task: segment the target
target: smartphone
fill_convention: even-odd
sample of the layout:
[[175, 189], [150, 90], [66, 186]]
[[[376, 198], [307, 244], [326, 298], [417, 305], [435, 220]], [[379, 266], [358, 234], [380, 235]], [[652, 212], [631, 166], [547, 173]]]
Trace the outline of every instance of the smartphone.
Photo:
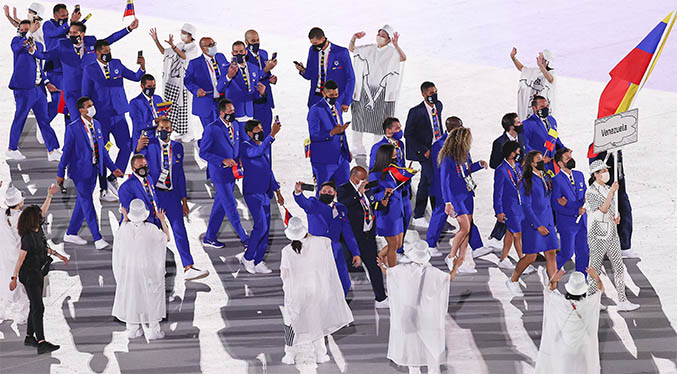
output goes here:
[[294, 64], [298, 66], [301, 66], [301, 63], [297, 61], [293, 61]]
[[377, 186], [378, 185], [378, 181], [376, 180], [368, 182], [365, 186], [365, 189], [370, 189]]
[[280, 123], [279, 120], [279, 115], [275, 115], [275, 123]]
[[234, 56], [231, 60], [231, 63], [236, 64], [237, 62], [236, 56], [235, 58]]
[[80, 5], [78, 4], [79, 5], [75, 5], [74, 13], [76, 12], [80, 12]]
[[143, 57], [143, 51], [141, 50], [139, 50], [137, 54], [137, 58]]
[[302, 183], [301, 188], [304, 191], [313, 191], [315, 190], [315, 186], [312, 184]]
[[274, 52], [272, 55], [271, 60], [275, 60], [277, 56], [277, 52]]

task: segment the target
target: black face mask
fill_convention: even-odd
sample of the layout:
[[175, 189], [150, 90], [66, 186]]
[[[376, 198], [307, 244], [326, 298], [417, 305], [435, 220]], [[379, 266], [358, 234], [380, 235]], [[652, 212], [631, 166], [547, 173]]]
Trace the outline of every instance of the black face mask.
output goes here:
[[167, 141], [169, 138], [171, 134], [172, 133], [166, 130], [159, 130], [158, 133], [158, 138], [162, 140], [163, 141]]
[[252, 139], [259, 142], [263, 140], [263, 132], [257, 132], [252, 134]]
[[258, 53], [260, 47], [260, 43], [254, 43], [249, 45], [250, 48], [253, 53]]
[[326, 38], [325, 41], [322, 43], [315, 45], [312, 46], [313, 50], [317, 51], [315, 52], [319, 52], [323, 49], [327, 42]]
[[534, 167], [538, 170], [543, 171], [545, 170], [545, 164], [543, 160], [536, 162], [536, 167]]
[[337, 98], [331, 97], [327, 97], [326, 99], [330, 106], [331, 104], [332, 106], [336, 104]]
[[80, 44], [81, 40], [81, 36], [79, 35], [75, 36], [69, 36], [69, 38], [74, 45]]
[[573, 159], [569, 159], [566, 164], [565, 163], [566, 168], [571, 170], [575, 168], [576, 164], [574, 159], [572, 158]]
[[438, 95], [439, 94], [435, 93], [434, 94], [426, 96], [426, 100], [429, 104], [433, 104], [437, 102], [438, 100]]
[[62, 18], [64, 19], [58, 19], [57, 21], [59, 26], [60, 26], [64, 25], [67, 21], [67, 18]]
[[143, 89], [143, 92], [146, 96], [151, 97], [153, 96], [155, 91], [155, 87], [147, 87]]
[[516, 153], [515, 158], [514, 156], [514, 161], [518, 163], [519, 163], [523, 160], [522, 159], [521, 153]]
[[148, 174], [149, 167], [147, 166], [143, 166], [143, 167], [136, 169], [135, 172], [138, 176], [142, 177], [142, 178], [147, 176]]
[[514, 129], [517, 134], [521, 134], [523, 131], [523, 125], [519, 125], [521, 126], [514, 126]]
[[333, 202], [334, 198], [334, 195], [332, 194], [320, 194], [319, 196], [319, 200], [324, 203], [328, 205]]
[[21, 38], [25, 38], [27, 34], [27, 32], [24, 32], [18, 31], [18, 36]]
[[112, 54], [110, 53], [106, 53], [108, 54], [102, 54], [101, 56], [101, 60], [104, 62], [110, 62], [112, 59]]
[[231, 123], [233, 123], [235, 119], [234, 113], [227, 113], [229, 114], [224, 114], [224, 118], [223, 116], [224, 121]]
[[242, 64], [244, 62], [245, 58], [245, 54], [238, 54], [234, 55], [234, 59], [235, 58], [237, 63], [240, 64]]
[[547, 107], [545, 107], [538, 110], [537, 111], [537, 115], [541, 118], [547, 118], [549, 114], [549, 108]]

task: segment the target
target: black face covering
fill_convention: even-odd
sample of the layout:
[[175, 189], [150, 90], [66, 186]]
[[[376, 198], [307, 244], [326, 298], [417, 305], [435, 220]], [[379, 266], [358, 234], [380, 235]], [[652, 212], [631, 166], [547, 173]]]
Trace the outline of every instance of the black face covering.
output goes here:
[[253, 133], [252, 139], [259, 142], [263, 140], [263, 132], [255, 132], [257, 133]]
[[576, 164], [574, 159], [572, 158], [573, 159], [569, 159], [566, 164], [565, 163], [566, 168], [571, 170], [575, 168]]
[[522, 159], [521, 153], [516, 153], [515, 158], [514, 156], [514, 161], [518, 163], [519, 163], [523, 160]]
[[319, 196], [319, 200], [324, 203], [328, 205], [334, 200], [334, 195], [332, 194], [320, 194]]
[[253, 43], [249, 45], [250, 48], [253, 53], [258, 53], [260, 47], [260, 43]]
[[227, 122], [232, 123], [234, 122], [235, 118], [234, 113], [229, 113], [225, 114], [223, 119]]
[[325, 41], [322, 43], [315, 45], [313, 45], [313, 49], [317, 52], [319, 52], [323, 49], [327, 42], [326, 38]]
[[135, 173], [142, 178], [147, 176], [148, 174], [149, 167], [146, 165], [135, 170]]
[[147, 87], [143, 89], [143, 91], [146, 96], [151, 97], [153, 96], [155, 91], [155, 87]]
[[159, 130], [157, 135], [162, 141], [166, 141], [170, 138], [171, 134], [172, 133], [166, 130]]
[[80, 43], [81, 41], [81, 36], [79, 35], [75, 36], [69, 36], [69, 38], [74, 45], [76, 45]]
[[333, 97], [327, 97], [326, 99], [330, 106], [331, 104], [332, 106], [336, 104], [337, 98]]
[[438, 95], [437, 93], [433, 93], [435, 94], [429, 95], [426, 98], [426, 99], [428, 103], [433, 104], [438, 101]]
[[514, 126], [515, 131], [517, 134], [521, 134], [523, 131], [523, 125], [519, 125], [521, 126]]
[[546, 170], [545, 169], [545, 164], [543, 160], [536, 162], [536, 169], [542, 171]]
[[112, 59], [112, 54], [110, 53], [106, 53], [108, 54], [102, 54], [101, 56], [101, 60], [104, 62], [110, 62]]
[[67, 21], [67, 18], [62, 18], [64, 19], [58, 19], [58, 21], [57, 21], [59, 26], [60, 26], [64, 25]]
[[549, 114], [549, 108], [547, 107], [545, 107], [538, 110], [537, 111], [537, 115], [541, 118], [547, 118]]

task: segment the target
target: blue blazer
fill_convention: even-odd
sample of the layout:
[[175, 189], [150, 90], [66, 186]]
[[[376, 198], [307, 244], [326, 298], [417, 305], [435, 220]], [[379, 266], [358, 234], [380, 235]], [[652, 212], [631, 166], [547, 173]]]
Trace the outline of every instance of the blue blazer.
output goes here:
[[[183, 165], [184, 159], [184, 150], [182, 142], [170, 141], [171, 153], [171, 172], [172, 192], [180, 199], [187, 197], [186, 182]], [[149, 172], [150, 178], [154, 181], [158, 181], [161, 173], [163, 160], [162, 155], [162, 149], [160, 142], [157, 138], [151, 138], [148, 145], [142, 149], [139, 153], [143, 154], [147, 161], [149, 168]]]
[[[57, 176], [64, 178], [66, 168], [68, 168], [68, 176], [76, 182], [92, 178], [97, 175], [92, 173], [92, 165], [93, 151], [89, 140], [89, 136], [80, 116], [66, 127], [64, 143], [62, 150], [63, 153], [58, 166]], [[93, 124], [96, 134], [97, 142], [99, 150], [100, 160], [97, 169], [99, 175], [104, 175], [104, 168], [108, 168], [111, 172], [116, 170], [117, 166], [112, 161], [105, 147], [100, 123], [95, 119], [93, 119]]]
[[45, 79], [44, 69], [42, 67], [42, 61], [35, 59], [41, 56], [42, 44], [36, 41], [36, 50], [33, 56], [28, 52], [28, 48], [24, 44], [28, 39], [24, 37], [16, 36], [11, 40], [11, 46], [13, 53], [13, 63], [14, 69], [9, 84], [9, 88], [13, 90], [22, 89], [31, 89], [36, 87], [36, 72], [37, 64], [40, 63], [41, 67], [42, 79]]
[[213, 182], [234, 182], [235, 178], [232, 169], [227, 167], [223, 164], [223, 160], [228, 159], [232, 159], [239, 163], [240, 153], [240, 125], [236, 122], [231, 124], [234, 140], [231, 142], [226, 126], [221, 118], [219, 118], [205, 127], [199, 151], [200, 157], [208, 162], [208, 174]]
[[515, 170], [510, 166], [507, 161], [505, 161], [499, 165], [494, 174], [493, 204], [495, 213], [496, 214], [506, 213], [506, 210], [512, 212], [520, 210], [519, 182], [522, 174], [522, 169], [519, 163], [515, 163]]
[[[144, 201], [147, 210], [152, 213], [148, 217], [147, 221], [156, 225], [161, 228], [161, 224], [158, 217], [152, 214], [153, 208], [151, 204], [151, 200], [146, 192], [145, 188], [139, 180], [136, 175], [131, 175], [125, 182], [121, 184], [118, 190], [119, 201], [121, 206], [125, 208], [129, 213], [129, 208], [131, 201], [138, 198]], [[157, 198], [156, 191], [154, 187], [155, 181], [151, 176], [146, 176], [153, 196], [152, 201], [156, 209], [159, 209], [159, 204]]]
[[[355, 85], [355, 77], [352, 65], [351, 57], [348, 49], [339, 46], [332, 43], [328, 59], [326, 81], [333, 80], [337, 83], [339, 91], [339, 96], [337, 102], [338, 106], [351, 104]], [[310, 85], [308, 105], [310, 107], [313, 101], [313, 99], [318, 82], [319, 74], [319, 60], [318, 53], [310, 46], [307, 60], [305, 72], [299, 74], [304, 78], [310, 81]]]
[[[190, 61], [186, 70], [184, 78], [184, 84], [187, 90], [191, 92], [193, 96], [192, 108], [192, 114], [199, 116], [208, 116], [212, 114], [215, 106], [215, 102], [213, 92], [214, 89], [211, 80], [209, 67], [205, 59], [205, 55], [202, 54]], [[226, 58], [222, 53], [217, 53], [214, 57], [217, 63], [221, 77], [226, 75], [230, 64]], [[197, 92], [201, 88], [208, 94], [202, 97], [198, 97]]]
[[[421, 102], [420, 104], [410, 109], [408, 113], [404, 132], [404, 136], [406, 140], [406, 159], [411, 160], [424, 162], [429, 161], [423, 155], [432, 148], [433, 129], [425, 103]], [[442, 115], [443, 105], [438, 100], [435, 104], [440, 123], [440, 131], [443, 132], [445, 127]]]
[[[576, 221], [578, 214], [579, 208], [583, 207], [585, 200], [585, 195], [587, 188], [585, 177], [582, 172], [576, 170], [572, 170], [572, 175], [574, 179], [574, 185], [572, 186], [571, 181], [564, 171], [560, 171], [552, 180], [552, 185], [551, 204], [554, 209], [556, 216], [556, 225], [558, 229], [576, 226]], [[577, 224], [587, 226], [587, 212]], [[560, 205], [557, 199], [564, 196], [567, 200], [565, 206]]]
[[[373, 167], [378, 149], [382, 145], [390, 143], [385, 136], [382, 139], [373, 145], [370, 151], [369, 166], [370, 171]], [[404, 142], [401, 140], [397, 140], [398, 146], [399, 144], [399, 149], [397, 153], [398, 155], [398, 163], [397, 161], [398, 166], [403, 167], [405, 166], [404, 151]]]
[[124, 87], [124, 78], [136, 82], [140, 81], [145, 72], [139, 68], [136, 72], [131, 71], [123, 65], [119, 59], [112, 59], [108, 64], [110, 71], [110, 80], [106, 78], [98, 62], [94, 62], [84, 68], [82, 83], [82, 95], [90, 97], [97, 109], [97, 117], [101, 118], [102, 116], [109, 117], [123, 115], [129, 111], [129, 106]]
[[[402, 193], [407, 185], [403, 185], [392, 193], [388, 202], [387, 209], [379, 209], [374, 212], [378, 220], [386, 216], [391, 216], [391, 212], [398, 218], [404, 216], [404, 201]], [[379, 202], [384, 199], [386, 190], [386, 188], [391, 188], [395, 189], [401, 182], [396, 181], [389, 173], [383, 178], [381, 178], [383, 172], [370, 172], [368, 178], [370, 182], [374, 181], [378, 182], [377, 186], [370, 190], [373, 195], [374, 202]], [[396, 214], [393, 212], [399, 212]]]
[[[61, 63], [63, 74], [63, 87], [58, 87], [63, 90], [71, 97], [77, 98], [81, 97], [83, 71], [86, 66], [96, 61], [96, 55], [94, 48], [97, 38], [93, 36], [85, 36], [83, 43], [85, 54], [82, 58], [76, 54], [74, 46], [70, 39], [58, 39], [54, 48], [47, 51], [46, 55], [48, 60], [57, 60]], [[131, 32], [125, 27], [125, 28], [109, 36], [104, 39], [112, 44], [119, 40]]]
[[[554, 224], [550, 196], [551, 192], [547, 189], [547, 185], [538, 176], [532, 175], [532, 187], [530, 195], [526, 193], [524, 183], [520, 182], [519, 186], [525, 220], [534, 230], [540, 226], [544, 226], [547, 228], [554, 229]], [[522, 229], [526, 228], [523, 224]]]
[[264, 72], [259, 69], [257, 65], [251, 63], [247, 63], [248, 73], [248, 78], [250, 85], [248, 90], [241, 70], [239, 70], [231, 80], [227, 80], [227, 74], [221, 74], [217, 87], [219, 92], [225, 92], [225, 96], [232, 101], [235, 109], [235, 115], [237, 118], [245, 116], [253, 118], [254, 114], [254, 102], [259, 101], [265, 102], [265, 93], [262, 98], [257, 89], [257, 85]]
[[[67, 22], [60, 26], [57, 21], [53, 19], [49, 19], [43, 23], [42, 29], [46, 50], [50, 50], [56, 47], [58, 40], [62, 39], [64, 40], [68, 40], [68, 33], [71, 25]], [[62, 73], [62, 67], [58, 58], [54, 60], [50, 60], [52, 65], [46, 70], [50, 73]]]
[[345, 205], [335, 201], [334, 206], [338, 214], [334, 218], [334, 209], [329, 205], [323, 203], [313, 196], [309, 198], [301, 194], [294, 193], [294, 198], [297, 203], [307, 213], [308, 231], [311, 235], [327, 237], [331, 239], [333, 247], [335, 251], [340, 247], [340, 242], [342, 238], [353, 256], [360, 256], [360, 251], [350, 225], [348, 218], [348, 210]]
[[433, 164], [433, 181], [430, 186], [430, 194], [438, 199], [442, 199], [441, 180], [441, 176], [440, 174], [441, 170], [440, 166], [438, 162], [438, 157], [441, 150], [447, 138], [447, 133], [445, 132], [442, 137], [433, 143], [431, 149], [431, 156], [430, 158]]
[[272, 199], [273, 192], [279, 190], [280, 187], [274, 176], [270, 159], [270, 153], [271, 145], [275, 139], [268, 135], [259, 146], [248, 135], [244, 134], [241, 136], [248, 139], [241, 143], [240, 149], [242, 164], [244, 170], [243, 185], [243, 194], [265, 194]]
[[[132, 135], [132, 145], [135, 150], [141, 135], [141, 131], [147, 128], [155, 126], [153, 113], [153, 109], [158, 113], [157, 104], [164, 101], [159, 95], [153, 95], [153, 108], [149, 104], [148, 99], [142, 92], [136, 97], [129, 101], [129, 112], [132, 122], [133, 127], [131, 137]], [[154, 137], [154, 133], [149, 135], [149, 138]]]
[[[527, 152], [534, 150], [541, 152], [545, 156], [552, 158], [557, 150], [565, 147], [558, 136], [556, 141], [555, 148], [552, 152], [548, 151], [545, 146], [545, 142], [550, 138], [546, 130], [544, 122], [536, 114], [532, 114], [530, 117], [523, 121], [523, 127], [524, 129], [523, 134], [526, 140], [526, 148]], [[557, 122], [552, 116], [548, 116], [547, 118], [550, 124], [551, 128], [557, 130]]]
[[[469, 195], [474, 196], [474, 192], [468, 190], [463, 176], [457, 168], [457, 165], [459, 165], [453, 157], [449, 157], [444, 159], [440, 165], [440, 187], [445, 204], [451, 202], [456, 208], [457, 202], [464, 199]], [[472, 163], [471, 155], [468, 155], [468, 162], [471, 162], [469, 169], [466, 162], [461, 165], [466, 176], [479, 170], [482, 169], [479, 162]]]
[[[330, 131], [337, 125], [336, 120], [331, 112], [331, 108], [326, 100], [322, 100], [310, 108], [307, 118], [311, 143], [311, 163], [334, 164], [338, 163], [339, 156], [343, 156], [345, 160], [350, 161], [351, 157], [347, 139], [345, 133], [342, 134], [330, 135]], [[343, 124], [342, 112], [336, 103], [335, 108]]]
[[257, 66], [261, 71], [262, 76], [260, 80], [266, 87], [265, 103], [255, 103], [264, 105], [269, 108], [274, 108], [274, 102], [271, 84], [269, 80], [271, 75], [270, 73], [266, 74], [262, 72], [268, 60], [269, 55], [267, 51], [259, 48], [258, 57], [254, 57], [250, 49], [246, 57], [247, 62], [251, 63]]
[[[492, 144], [492, 149], [490, 157], [489, 165], [492, 169], [496, 169], [503, 163], [504, 157], [502, 150], [503, 145], [510, 140], [505, 132], [501, 136], [494, 140]], [[526, 140], [523, 134], [518, 134], [518, 140], [517, 140], [520, 145], [522, 157], [525, 158], [527, 153], [526, 144]]]

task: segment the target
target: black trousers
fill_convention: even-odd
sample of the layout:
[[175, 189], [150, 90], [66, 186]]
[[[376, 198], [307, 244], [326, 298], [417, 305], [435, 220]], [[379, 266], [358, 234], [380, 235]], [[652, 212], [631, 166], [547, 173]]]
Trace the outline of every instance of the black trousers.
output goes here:
[[42, 295], [43, 295], [44, 279], [40, 278], [29, 282], [23, 283], [29, 300], [29, 312], [27, 324], [27, 336], [34, 336], [39, 341], [44, 340], [44, 327], [43, 323], [44, 307]]
[[[383, 301], [386, 297], [383, 281], [383, 274], [377, 263], [377, 257], [378, 251], [375, 236], [375, 227], [372, 227], [371, 231], [355, 233], [355, 237], [360, 251], [360, 256], [362, 261], [366, 267], [369, 274], [369, 277], [375, 297], [375, 301]], [[348, 268], [352, 269], [352, 256], [347, 249], [347, 245], [343, 245], [344, 253], [347, 252], [346, 258], [348, 262]]]
[[421, 168], [421, 173], [419, 184], [418, 184], [413, 215], [414, 219], [424, 217], [426, 208], [429, 199], [431, 203], [431, 207], [435, 207], [435, 201], [433, 196], [429, 194], [429, 189], [433, 182], [434, 172], [432, 160], [428, 160], [420, 162]]

